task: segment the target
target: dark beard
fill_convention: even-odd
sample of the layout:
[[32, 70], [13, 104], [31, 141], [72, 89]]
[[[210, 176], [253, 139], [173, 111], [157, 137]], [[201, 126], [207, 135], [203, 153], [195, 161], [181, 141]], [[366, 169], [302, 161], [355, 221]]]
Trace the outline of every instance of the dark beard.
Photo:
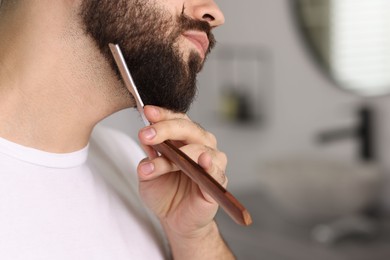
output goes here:
[[145, 105], [157, 105], [178, 112], [187, 112], [196, 95], [196, 77], [203, 65], [202, 58], [195, 52], [191, 53], [186, 64], [175, 44], [182, 33], [187, 30], [199, 30], [207, 33], [210, 43], [209, 52], [215, 44], [210, 25], [206, 22], [192, 20], [183, 14], [175, 19], [169, 14], [145, 1], [139, 0], [103, 0], [99, 1], [93, 0], [85, 0], [81, 7], [81, 14], [86, 33], [93, 38], [101, 52], [111, 64], [112, 69], [119, 75], [118, 71], [108, 47], [109, 43], [119, 44], [122, 50], [125, 59]]

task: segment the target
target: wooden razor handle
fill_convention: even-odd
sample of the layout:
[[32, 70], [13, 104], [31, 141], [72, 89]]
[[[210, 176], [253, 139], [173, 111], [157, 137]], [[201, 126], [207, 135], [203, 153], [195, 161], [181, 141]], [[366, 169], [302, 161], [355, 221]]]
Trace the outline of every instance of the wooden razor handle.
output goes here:
[[178, 168], [182, 171], [212, 197], [236, 223], [247, 226], [251, 224], [252, 220], [250, 214], [242, 204], [207, 172], [184, 153], [175, 146], [172, 142], [168, 140], [160, 144], [152, 146], [153, 148], [178, 166]]

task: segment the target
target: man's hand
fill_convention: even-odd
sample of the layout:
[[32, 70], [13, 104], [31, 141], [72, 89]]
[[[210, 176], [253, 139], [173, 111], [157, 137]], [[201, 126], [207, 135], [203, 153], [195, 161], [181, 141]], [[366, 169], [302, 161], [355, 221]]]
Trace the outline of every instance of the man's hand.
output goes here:
[[[216, 138], [211, 134], [189, 119], [187, 115], [173, 112], [154, 106], [145, 106], [145, 115], [152, 125], [140, 130], [139, 137], [141, 143], [148, 155], [138, 166], [138, 173], [140, 181], [140, 194], [145, 203], [159, 217], [174, 250], [182, 250], [173, 244], [178, 242], [184, 243], [188, 241], [186, 248], [190, 251], [189, 245], [194, 242], [210, 239], [224, 248], [224, 244], [213, 220], [219, 205], [195, 183], [183, 173], [172, 163], [163, 156], [159, 156], [150, 146], [170, 140], [185, 153], [196, 162], [225, 187], [227, 183], [225, 172], [227, 161], [226, 155], [218, 150]], [[175, 253], [182, 255], [179, 251]]]

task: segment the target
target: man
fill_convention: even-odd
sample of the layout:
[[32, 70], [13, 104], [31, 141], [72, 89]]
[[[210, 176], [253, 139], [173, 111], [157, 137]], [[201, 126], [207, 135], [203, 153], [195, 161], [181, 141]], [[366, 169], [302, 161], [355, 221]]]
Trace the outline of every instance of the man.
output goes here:
[[99, 121], [121, 109], [135, 106], [134, 100], [121, 82], [108, 49], [108, 42], [119, 43], [145, 103], [153, 105], [145, 108], [146, 117], [154, 124], [139, 131], [139, 141], [149, 156], [137, 166], [140, 196], [143, 202], [157, 218], [169, 243], [171, 253], [175, 259], [229, 259], [233, 257], [220, 235], [213, 219], [218, 208], [215, 201], [184, 175], [171, 163], [152, 150], [150, 146], [170, 139], [226, 187], [224, 172], [227, 161], [225, 155], [217, 149], [215, 138], [190, 120], [185, 114], [196, 92], [195, 84], [196, 76], [214, 42], [211, 30], [224, 22], [223, 15], [213, 0], [2, 0], [0, 10], [0, 141], [0, 259], [160, 259], [165, 257], [154, 228], [129, 188], [132, 168], [141, 155], [132, 141], [123, 135], [114, 131], [95, 127]]

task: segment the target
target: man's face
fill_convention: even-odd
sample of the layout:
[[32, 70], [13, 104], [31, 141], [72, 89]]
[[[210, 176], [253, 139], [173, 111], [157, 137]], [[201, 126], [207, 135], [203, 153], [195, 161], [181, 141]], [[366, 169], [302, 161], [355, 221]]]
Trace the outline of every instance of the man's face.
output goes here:
[[[81, 16], [87, 33], [94, 39], [100, 50], [110, 62], [114, 71], [118, 71], [109, 51], [108, 43], [117, 43], [121, 48], [128, 66], [145, 104], [151, 104], [167, 108], [177, 112], [186, 112], [190, 106], [196, 94], [196, 75], [201, 69], [206, 56], [215, 43], [209, 23], [205, 21], [194, 20], [185, 15], [185, 6], [182, 6], [183, 13], [172, 14], [160, 1], [134, 0], [103, 0], [99, 1], [93, 0], [84, 0], [81, 9]], [[185, 34], [189, 34], [188, 40], [195, 36], [197, 45], [188, 48], [188, 41], [183, 40]]]

